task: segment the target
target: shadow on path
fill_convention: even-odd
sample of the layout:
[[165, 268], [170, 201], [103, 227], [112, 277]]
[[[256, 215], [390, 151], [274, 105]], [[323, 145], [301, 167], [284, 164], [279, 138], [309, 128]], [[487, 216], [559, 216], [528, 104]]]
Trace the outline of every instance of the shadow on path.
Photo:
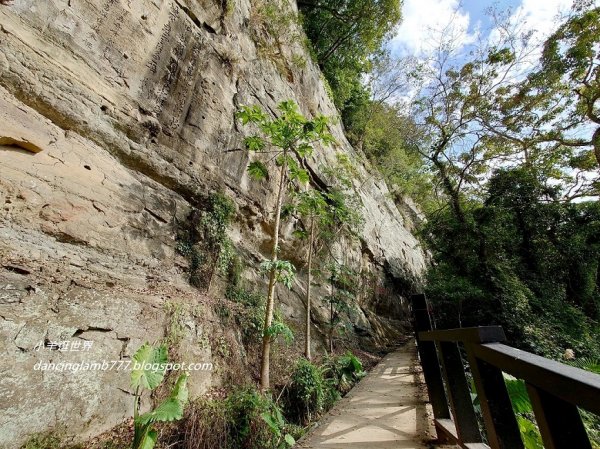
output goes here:
[[435, 447], [430, 443], [434, 438], [431, 413], [428, 403], [414, 341], [410, 341], [397, 351], [388, 355], [344, 398], [321, 420], [316, 428], [294, 447], [309, 449], [426, 449]]

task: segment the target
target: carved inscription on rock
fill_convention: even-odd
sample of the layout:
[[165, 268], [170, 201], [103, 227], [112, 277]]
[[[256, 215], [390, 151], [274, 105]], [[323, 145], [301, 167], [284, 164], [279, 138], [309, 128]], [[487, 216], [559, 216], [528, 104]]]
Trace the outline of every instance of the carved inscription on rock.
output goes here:
[[165, 134], [172, 135], [176, 133], [182, 125], [184, 117], [193, 96], [193, 91], [200, 73], [203, 42], [201, 36], [189, 18], [175, 4], [171, 4], [168, 10], [168, 20], [161, 30], [160, 38], [153, 52], [146, 65], [147, 72], [141, 87], [141, 101], [146, 109], [162, 123]]

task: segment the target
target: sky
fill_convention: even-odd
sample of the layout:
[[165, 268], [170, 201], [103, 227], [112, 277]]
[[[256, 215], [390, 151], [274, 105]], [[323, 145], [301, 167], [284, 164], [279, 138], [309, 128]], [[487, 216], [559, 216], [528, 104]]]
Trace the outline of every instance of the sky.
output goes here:
[[462, 30], [458, 40], [466, 46], [473, 41], [477, 29], [489, 30], [491, 22], [485, 13], [486, 9], [494, 5], [503, 10], [510, 8], [512, 20], [517, 20], [521, 23], [525, 20], [527, 28], [536, 30], [541, 38], [548, 36], [556, 25], [556, 18], [559, 13], [568, 11], [572, 5], [572, 0], [435, 0], [404, 0], [403, 13], [403, 21], [395, 36], [389, 44], [394, 54], [403, 55], [417, 55], [426, 56], [428, 51], [428, 41], [431, 42], [431, 37], [434, 30], [440, 30], [449, 24], [450, 20], [459, 25]]

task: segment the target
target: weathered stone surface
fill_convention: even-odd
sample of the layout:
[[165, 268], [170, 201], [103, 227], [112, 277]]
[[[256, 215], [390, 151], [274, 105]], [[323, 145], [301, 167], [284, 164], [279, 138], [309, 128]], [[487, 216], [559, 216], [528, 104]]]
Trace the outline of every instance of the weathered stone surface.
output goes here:
[[[258, 104], [274, 114], [278, 101], [296, 99], [304, 114], [336, 115], [318, 71], [298, 41], [267, 35], [259, 4], [245, 0], [99, 0], [16, 0], [11, 6], [0, 6], [0, 323], [2, 362], [0, 378], [0, 445], [16, 446], [28, 435], [60, 424], [83, 437], [106, 429], [130, 414], [131, 402], [127, 374], [114, 370], [68, 374], [34, 371], [37, 361], [78, 361], [126, 360], [142, 342], [162, 339], [169, 324], [168, 302], [205, 305], [207, 298], [189, 286], [185, 275], [186, 261], [174, 251], [178, 227], [207, 192], [218, 188], [236, 200], [237, 216], [231, 238], [252, 264], [260, 262], [269, 246], [268, 228], [275, 199], [270, 184], [251, 182], [245, 171], [249, 157], [240, 149], [244, 131], [234, 122], [235, 111], [243, 104]], [[354, 186], [361, 199], [365, 221], [361, 242], [340, 248], [348, 261], [381, 277], [384, 271], [397, 278], [405, 291], [418, 282], [426, 260], [406, 221], [389, 198], [387, 188], [359, 164]], [[373, 342], [382, 342], [395, 328], [402, 316], [401, 290], [363, 298], [354, 325]], [[207, 304], [203, 313], [186, 312], [181, 358], [197, 362], [212, 361], [210, 336], [222, 328]], [[354, 154], [338, 124], [331, 127], [338, 142], [335, 148], [319, 149], [307, 164], [322, 183], [332, 182], [322, 171], [323, 164], [336, 162], [336, 153]], [[303, 322], [303, 273], [291, 292], [278, 291], [283, 313], [294, 322]], [[56, 340], [94, 341], [93, 352], [35, 351], [38, 342]], [[190, 383], [194, 395], [219, 382], [220, 372], [195, 374]], [[323, 331], [328, 309], [316, 300], [314, 315], [315, 329]], [[301, 255], [287, 228], [284, 237], [283, 250]], [[246, 274], [257, 284], [265, 281], [259, 275]], [[291, 62], [296, 55], [307, 60], [305, 65]], [[327, 294], [326, 286], [316, 287], [316, 295]], [[277, 42], [278, 52], [268, 50]]]

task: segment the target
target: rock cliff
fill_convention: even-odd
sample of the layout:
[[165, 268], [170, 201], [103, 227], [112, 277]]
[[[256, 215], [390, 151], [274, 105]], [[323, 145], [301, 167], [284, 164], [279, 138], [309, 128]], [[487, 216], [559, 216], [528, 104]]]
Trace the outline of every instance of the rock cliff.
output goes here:
[[[273, 207], [272, 185], [251, 181], [245, 173], [249, 155], [239, 149], [245, 132], [234, 121], [234, 113], [242, 104], [257, 104], [274, 114], [276, 103], [293, 98], [307, 117], [319, 114], [337, 117], [319, 71], [304, 48], [301, 33], [293, 20], [295, 5], [281, 4], [276, 16], [261, 3], [247, 0], [18, 0], [0, 7], [0, 348], [3, 360], [0, 370], [0, 446], [16, 447], [30, 434], [61, 426], [83, 438], [109, 428], [130, 415], [132, 402], [127, 373], [117, 369], [71, 372], [36, 370], [37, 362], [126, 361], [142, 342], [163, 339], [170, 322], [174, 303], [188, 305], [178, 323], [183, 330], [179, 343], [181, 360], [220, 363], [217, 370], [193, 373], [191, 391], [196, 396], [222, 381], [229, 366], [215, 354], [217, 338], [239, 345], [239, 332], [221, 322], [212, 305], [219, 291], [207, 295], [190, 286], [186, 277], [187, 261], [175, 251], [178, 228], [209, 192], [222, 191], [236, 202], [236, 219], [230, 236], [249, 264], [244, 276], [259, 287], [264, 281], [253, 268], [267, 253], [269, 238], [267, 232]], [[334, 163], [341, 152], [356, 161], [355, 189], [361, 201], [364, 224], [360, 241], [341, 248], [348, 260], [375, 276], [386, 293], [360, 298], [360, 312], [354, 323], [366, 342], [381, 344], [403, 317], [402, 297], [418, 283], [426, 262], [409, 224], [389, 198], [386, 186], [366, 169], [345, 138], [339, 120], [330, 127], [338, 143], [333, 147], [319, 149], [308, 162], [311, 173], [324, 184], [332, 182], [322, 167]], [[302, 323], [303, 272], [291, 292], [278, 291], [283, 314], [291, 322]], [[317, 301], [315, 316], [316, 335], [325, 315], [324, 306]], [[60, 351], [51, 343], [66, 341], [80, 350]], [[289, 234], [283, 245], [300, 250]]]

